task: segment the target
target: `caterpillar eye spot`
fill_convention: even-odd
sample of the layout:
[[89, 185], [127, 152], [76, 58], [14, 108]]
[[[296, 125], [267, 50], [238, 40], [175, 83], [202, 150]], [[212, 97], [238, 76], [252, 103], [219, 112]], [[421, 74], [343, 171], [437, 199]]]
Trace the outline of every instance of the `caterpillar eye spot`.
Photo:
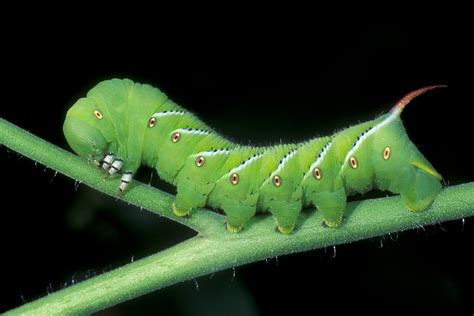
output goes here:
[[388, 160], [390, 157], [391, 151], [390, 147], [387, 146], [384, 150], [383, 155], [384, 160]]
[[202, 156], [198, 156], [195, 162], [195, 163], [197, 167], [201, 167], [203, 166], [205, 162], [205, 158]]
[[157, 119], [155, 117], [151, 117], [148, 122], [148, 127], [152, 128], [156, 126]]
[[358, 168], [358, 163], [357, 159], [353, 156], [351, 156], [349, 162], [350, 162], [350, 166], [354, 169]]
[[239, 183], [239, 175], [236, 173], [235, 173], [231, 175], [230, 180], [231, 184], [236, 185]]
[[174, 143], [176, 143], [180, 140], [181, 136], [182, 135], [178, 132], [174, 132], [176, 133], [173, 133], [171, 137], [171, 141]]
[[280, 187], [282, 183], [281, 177], [277, 175], [273, 177], [273, 183], [276, 187]]
[[319, 168], [315, 168], [313, 172], [314, 177], [316, 180], [320, 180], [322, 177], [322, 173], [320, 169]]
[[102, 113], [97, 110], [93, 110], [95, 111], [93, 112], [95, 117], [100, 120], [103, 118], [103, 117]]

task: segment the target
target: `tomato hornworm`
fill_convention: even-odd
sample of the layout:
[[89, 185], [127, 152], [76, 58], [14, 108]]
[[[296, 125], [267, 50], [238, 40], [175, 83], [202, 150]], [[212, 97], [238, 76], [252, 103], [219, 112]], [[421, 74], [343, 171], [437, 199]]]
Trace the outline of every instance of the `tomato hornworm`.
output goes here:
[[441, 176], [410, 141], [400, 118], [403, 109], [413, 98], [442, 85], [430, 86], [413, 91], [400, 100], [390, 112], [372, 120], [339, 131], [332, 136], [313, 138], [303, 142], [261, 147], [239, 145], [220, 135], [192, 114], [176, 104], [158, 89], [146, 84], [139, 84], [127, 79], [111, 79], [99, 83], [69, 109], [63, 127], [66, 139], [75, 152], [94, 161], [110, 175], [121, 173], [120, 193], [124, 191], [141, 164], [154, 168], [162, 179], [176, 186], [177, 194], [173, 207], [174, 215], [187, 216], [193, 209], [206, 206], [225, 211], [227, 218], [227, 230], [237, 233], [257, 211], [269, 212], [275, 217], [279, 231], [283, 233], [292, 233], [299, 214], [303, 207], [314, 206], [321, 211], [326, 225], [332, 227], [340, 226], [348, 196], [355, 193], [364, 193], [374, 188], [400, 194], [404, 205], [412, 212], [424, 210], [431, 204], [441, 188]]

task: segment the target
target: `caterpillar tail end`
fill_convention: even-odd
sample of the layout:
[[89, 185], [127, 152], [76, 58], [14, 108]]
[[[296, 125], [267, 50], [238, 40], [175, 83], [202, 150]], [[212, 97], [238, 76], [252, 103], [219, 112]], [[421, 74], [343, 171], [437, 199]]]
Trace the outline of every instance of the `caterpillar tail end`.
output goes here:
[[293, 233], [295, 226], [295, 225], [286, 226], [282, 226], [278, 225], [277, 227], [279, 232], [283, 234], [287, 234], [288, 235]]
[[179, 217], [183, 217], [191, 215], [190, 214], [190, 210], [181, 210], [177, 209], [175, 203], [173, 202], [172, 206], [173, 214]]
[[241, 226], [235, 226], [231, 224], [228, 221], [226, 224], [226, 228], [228, 232], [234, 233], [238, 233], [242, 230], [244, 226], [243, 225]]

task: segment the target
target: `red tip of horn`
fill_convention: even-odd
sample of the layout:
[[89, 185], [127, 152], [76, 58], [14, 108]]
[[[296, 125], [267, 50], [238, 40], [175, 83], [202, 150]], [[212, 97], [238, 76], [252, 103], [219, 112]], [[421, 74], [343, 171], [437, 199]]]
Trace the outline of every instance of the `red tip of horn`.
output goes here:
[[440, 88], [445, 88], [449, 86], [445, 85], [431, 85], [433, 86], [429, 86], [421, 88], [411, 92], [406, 95], [401, 99], [396, 104], [391, 111], [391, 113], [395, 113], [396, 115], [400, 115], [400, 114], [408, 103], [413, 99], [418, 96], [430, 90]]

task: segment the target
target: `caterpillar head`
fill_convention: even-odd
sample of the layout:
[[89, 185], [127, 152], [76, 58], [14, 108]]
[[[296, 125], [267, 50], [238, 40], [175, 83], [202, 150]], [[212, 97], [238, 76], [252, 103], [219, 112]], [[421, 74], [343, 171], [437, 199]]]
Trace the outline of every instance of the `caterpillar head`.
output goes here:
[[81, 98], [68, 110], [65, 121], [63, 125], [63, 129], [67, 142], [74, 151], [81, 156], [85, 157], [89, 157], [95, 160], [101, 159], [106, 151], [108, 146], [108, 143], [104, 134], [104, 131], [113, 129], [111, 122], [97, 106], [93, 100], [85, 98]]

